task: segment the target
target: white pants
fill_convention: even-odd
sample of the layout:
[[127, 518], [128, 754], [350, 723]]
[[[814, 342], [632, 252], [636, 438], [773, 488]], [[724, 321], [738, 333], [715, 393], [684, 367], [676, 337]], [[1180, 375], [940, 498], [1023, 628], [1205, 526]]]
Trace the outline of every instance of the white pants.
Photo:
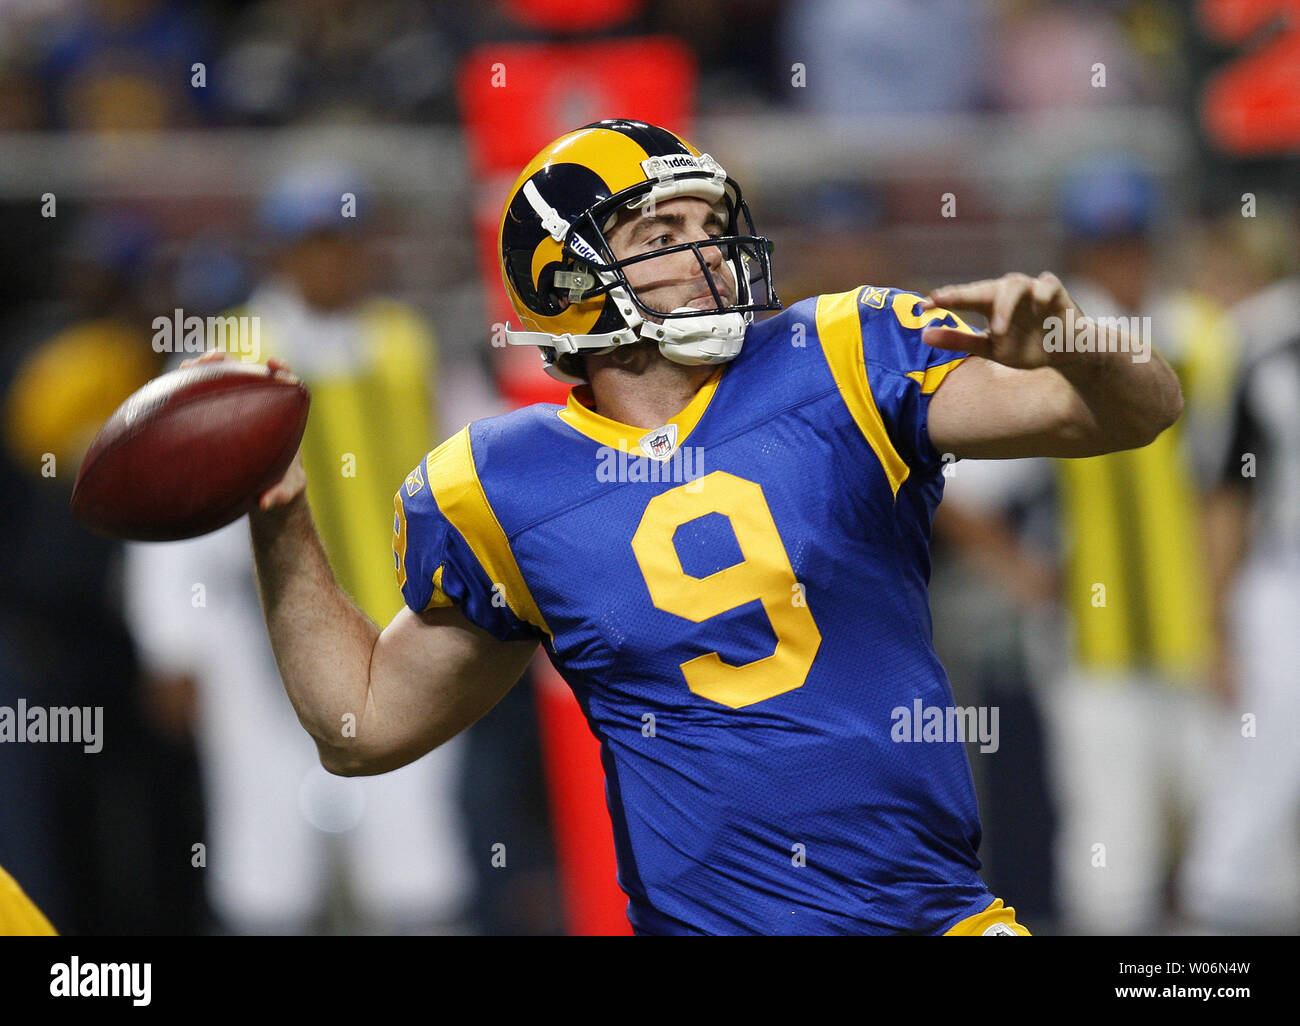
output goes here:
[[1108, 934], [1152, 933], [1158, 929], [1164, 911], [1163, 888], [1171, 858], [1171, 825], [1187, 815], [1205, 787], [1206, 698], [1200, 690], [1139, 676], [1113, 677], [1088, 674], [1075, 668], [1043, 696], [1050, 741], [1049, 763], [1058, 813], [1055, 866], [1057, 891], [1063, 930], [1073, 933]]
[[1235, 589], [1231, 613], [1238, 692], [1237, 708], [1220, 713], [1214, 734], [1213, 762], [1216, 770], [1204, 811], [1198, 819], [1179, 886], [1181, 903], [1191, 916], [1208, 927], [1256, 932], [1300, 932], [1300, 677], [1300, 561], [1262, 560], [1246, 565]]

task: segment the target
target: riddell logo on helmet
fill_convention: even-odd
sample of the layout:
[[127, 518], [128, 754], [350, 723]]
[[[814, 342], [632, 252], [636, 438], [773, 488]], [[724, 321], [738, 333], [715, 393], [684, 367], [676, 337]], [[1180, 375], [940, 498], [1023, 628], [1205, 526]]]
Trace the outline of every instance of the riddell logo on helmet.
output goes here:
[[673, 171], [686, 170], [702, 170], [702, 166], [696, 158], [687, 154], [678, 154], [663, 156], [653, 156], [641, 162], [641, 167], [648, 177], [657, 177], [661, 170]]
[[577, 233], [573, 232], [569, 239], [569, 248], [580, 257], [593, 262], [600, 263], [601, 259], [596, 250]]

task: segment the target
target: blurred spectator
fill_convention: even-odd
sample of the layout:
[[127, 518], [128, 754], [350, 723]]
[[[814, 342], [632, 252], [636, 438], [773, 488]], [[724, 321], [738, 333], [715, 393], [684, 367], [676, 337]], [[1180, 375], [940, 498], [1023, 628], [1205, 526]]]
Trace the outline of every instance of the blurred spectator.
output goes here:
[[1158, 100], [1167, 84], [1148, 71], [1132, 39], [1116, 16], [1122, 3], [1075, 0], [1003, 0], [990, 64], [997, 72], [992, 88], [997, 105], [1008, 110], [1051, 111]]
[[[301, 933], [337, 927], [364, 932], [454, 932], [462, 930], [469, 880], [463, 826], [455, 807], [461, 744], [455, 740], [402, 770], [370, 778], [335, 778], [321, 769], [314, 744], [299, 724], [278, 675], [259, 605], [245, 523], [241, 522], [209, 536], [167, 545], [131, 546], [126, 573], [128, 616], [158, 691], [198, 686], [197, 727], [211, 827], [207, 867], [210, 897], [223, 929], [239, 933]], [[243, 307], [235, 310], [261, 343], [250, 359], [283, 358], [312, 388], [312, 407], [302, 449], [315, 521], [340, 584], [373, 620], [385, 627], [402, 602], [394, 580], [392, 496], [409, 470], [432, 445], [434, 350], [428, 327], [412, 309], [375, 293], [369, 247], [362, 233], [372, 197], [350, 169], [319, 164], [295, 167], [272, 185], [262, 207], [261, 223], [274, 248], [274, 266]]]
[[135, 654], [122, 619], [118, 582], [122, 546], [82, 529], [67, 512], [76, 467], [100, 423], [158, 368], [144, 320], [142, 295], [153, 263], [154, 235], [140, 220], [118, 213], [99, 213], [80, 221], [59, 278], [64, 305], [45, 312], [52, 320], [23, 326], [20, 333], [37, 339], [1, 371], [4, 441], [0, 472], [6, 530], [0, 543], [0, 705], [102, 708], [103, 748], [95, 754], [70, 744], [0, 745], [0, 777], [6, 781], [6, 800], [0, 804], [0, 862], [15, 874], [63, 934], [185, 933], [193, 929], [202, 912], [189, 864], [189, 845], [202, 826], [192, 795], [197, 773], [189, 747], [171, 744], [153, 728], [138, 688]]
[[170, 0], [93, 0], [87, 3], [66, 6], [47, 32], [42, 70], [50, 98], [50, 106], [60, 127], [98, 131], [149, 130], [192, 124], [204, 118], [208, 89], [191, 86], [194, 64], [202, 63], [206, 72], [211, 62], [206, 33], [190, 6]]
[[[53, 334], [25, 361], [7, 410], [7, 434], [10, 451], [33, 473], [39, 473], [41, 456], [49, 451], [69, 470], [77, 465], [97, 430], [125, 397], [154, 373], [160, 362], [150, 346], [142, 294], [148, 279], [155, 241], [151, 229], [136, 217], [109, 212], [86, 219], [71, 241], [72, 257], [65, 270], [64, 287], [72, 307], [63, 316], [72, 322]], [[68, 366], [99, 365], [96, 373], [69, 375]]]
[[699, 67], [698, 108], [704, 114], [751, 112], [757, 106], [791, 102], [791, 71], [785, 60], [782, 32], [789, 3], [784, 0], [718, 0], [704, 5], [693, 0], [662, 0], [648, 5], [647, 31], [676, 37], [693, 50]]
[[[991, 16], [988, 6], [963, 0], [875, 0], [871, 4], [852, 0], [807, 0], [787, 6], [784, 39], [786, 66], [781, 72], [791, 83], [791, 97], [796, 105], [822, 114], [851, 115], [963, 112], [984, 106], [987, 99]], [[791, 79], [798, 74], [795, 64], [806, 70], [805, 79]]]
[[1237, 267], [1239, 288], [1233, 296], [1231, 314], [1241, 336], [1243, 353], [1250, 358], [1261, 357], [1272, 350], [1291, 341], [1295, 324], [1300, 323], [1300, 211], [1297, 207], [1297, 198], [1274, 194], [1255, 196], [1254, 216], [1243, 216], [1235, 209], [1225, 217], [1231, 237], [1230, 255]]
[[11, 132], [31, 130], [41, 127], [45, 120], [45, 109], [39, 88], [26, 62], [7, 54], [0, 43], [0, 132]]
[[452, 78], [459, 53], [468, 47], [485, 6], [444, 0], [435, 5], [403, 0], [268, 0], [250, 7], [237, 21], [220, 70], [222, 104], [232, 120], [245, 123], [278, 124], [327, 115], [334, 118], [348, 116], [382, 120], [405, 119], [448, 119], [453, 115]]

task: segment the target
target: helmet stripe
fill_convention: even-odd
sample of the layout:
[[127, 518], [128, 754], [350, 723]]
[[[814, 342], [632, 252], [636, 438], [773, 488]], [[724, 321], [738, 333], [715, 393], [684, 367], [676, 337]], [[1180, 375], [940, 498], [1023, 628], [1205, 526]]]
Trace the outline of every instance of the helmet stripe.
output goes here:
[[699, 156], [699, 152], [678, 136], [664, 129], [642, 122], [623, 119], [595, 123], [586, 127], [618, 132], [630, 138], [645, 150], [646, 156], [685, 153]]

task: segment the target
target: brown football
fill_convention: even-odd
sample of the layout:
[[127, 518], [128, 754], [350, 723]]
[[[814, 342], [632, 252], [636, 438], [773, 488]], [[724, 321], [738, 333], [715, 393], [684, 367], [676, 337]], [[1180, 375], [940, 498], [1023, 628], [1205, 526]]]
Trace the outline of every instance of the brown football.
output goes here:
[[261, 495], [283, 477], [301, 441], [308, 413], [309, 393], [295, 376], [260, 365], [224, 360], [191, 366], [159, 376], [130, 396], [101, 428], [80, 467], [70, 502], [73, 514], [96, 533], [136, 541], [165, 541], [195, 537], [221, 528], [254, 509]]

